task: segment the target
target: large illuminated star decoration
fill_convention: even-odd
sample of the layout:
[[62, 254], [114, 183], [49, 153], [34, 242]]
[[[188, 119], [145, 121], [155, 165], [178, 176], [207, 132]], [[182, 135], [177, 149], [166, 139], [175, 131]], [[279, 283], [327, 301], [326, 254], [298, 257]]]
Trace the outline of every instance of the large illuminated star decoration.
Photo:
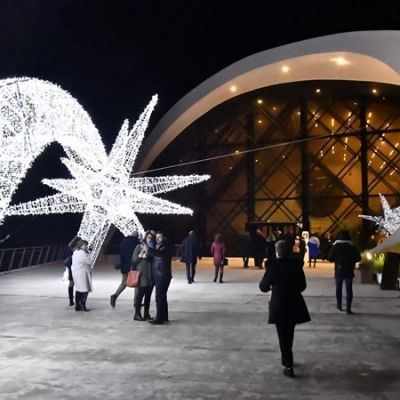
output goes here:
[[58, 142], [63, 148], [68, 158], [82, 164], [98, 168], [97, 162], [103, 163], [107, 156], [100, 136], [90, 117], [76, 99], [63, 89], [52, 83], [33, 78], [24, 77], [0, 80], [0, 148], [1, 152], [0, 163], [0, 225], [11, 200], [13, 195], [37, 156], [49, 145], [54, 142]]
[[387, 235], [391, 235], [400, 228], [400, 207], [394, 208], [392, 209], [387, 201], [383, 195], [379, 194], [382, 205], [384, 216], [379, 216], [359, 215], [361, 218], [375, 222], [378, 226], [379, 229], [383, 231]]
[[157, 96], [154, 96], [149, 104], [133, 127], [129, 130], [129, 121], [124, 122], [110, 153], [104, 162], [99, 158], [100, 168], [94, 168], [76, 160], [63, 158], [62, 162], [67, 166], [74, 179], [46, 179], [42, 182], [60, 192], [57, 194], [32, 201], [9, 207], [5, 214], [10, 215], [26, 215], [64, 213], [84, 213], [83, 219], [77, 235], [88, 240], [91, 250], [93, 266], [112, 223], [126, 236], [137, 230], [143, 234], [144, 230], [136, 215], [137, 213], [154, 214], [192, 214], [192, 210], [188, 208], [157, 197], [156, 195], [201, 182], [209, 179], [210, 175], [169, 176], [157, 177], [130, 177], [134, 163], [144, 136], [151, 114], [157, 102]]

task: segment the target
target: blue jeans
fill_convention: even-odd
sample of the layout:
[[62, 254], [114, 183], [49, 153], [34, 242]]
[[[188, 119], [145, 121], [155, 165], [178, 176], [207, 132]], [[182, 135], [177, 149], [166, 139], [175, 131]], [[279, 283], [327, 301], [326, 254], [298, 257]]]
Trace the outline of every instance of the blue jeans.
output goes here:
[[351, 308], [353, 297], [353, 292], [352, 288], [353, 282], [353, 278], [352, 278], [335, 277], [336, 285], [336, 294], [337, 304], [341, 309], [342, 303], [342, 291], [343, 281], [345, 282], [346, 290], [346, 304], [347, 310], [351, 310]]

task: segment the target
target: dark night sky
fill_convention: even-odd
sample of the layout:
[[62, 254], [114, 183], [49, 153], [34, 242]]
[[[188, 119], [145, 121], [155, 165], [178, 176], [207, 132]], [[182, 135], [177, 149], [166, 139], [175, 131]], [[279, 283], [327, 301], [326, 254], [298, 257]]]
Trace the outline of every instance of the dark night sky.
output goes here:
[[[171, 106], [195, 86], [228, 65], [256, 52], [293, 42], [318, 36], [348, 31], [387, 29], [400, 29], [400, 5], [385, 6], [385, 2], [374, 2], [370, 5], [357, 1], [306, 2], [292, 1], [195, 1], [81, 0], [0, 0], [0, 41], [1, 51], [0, 78], [15, 76], [28, 76], [41, 78], [58, 84], [72, 94], [89, 113], [99, 129], [107, 148], [111, 146], [124, 118], [135, 120], [154, 93], [160, 94], [160, 101], [151, 121], [153, 126]], [[16, 199], [28, 200], [48, 192], [40, 184], [41, 178], [61, 176], [65, 173], [58, 160], [63, 151], [56, 145], [52, 145], [38, 159], [16, 195]], [[54, 235], [54, 231], [60, 230], [66, 220], [54, 217], [40, 217], [30, 223], [32, 227], [20, 232], [27, 232], [49, 223], [48, 235]], [[27, 217], [16, 221], [7, 221], [2, 231], [9, 231], [30, 221]], [[65, 227], [67, 237], [71, 236], [71, 229], [76, 229], [80, 216], [75, 217]], [[52, 241], [47, 235], [42, 241]]]

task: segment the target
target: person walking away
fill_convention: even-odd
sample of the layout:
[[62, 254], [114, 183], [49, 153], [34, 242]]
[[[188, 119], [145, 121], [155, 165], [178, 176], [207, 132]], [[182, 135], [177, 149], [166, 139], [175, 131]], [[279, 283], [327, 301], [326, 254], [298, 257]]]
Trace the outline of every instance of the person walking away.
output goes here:
[[81, 239], [79, 236], [75, 236], [70, 242], [67, 247], [66, 254], [65, 252], [64, 259], [64, 263], [68, 271], [68, 281], [69, 279], [68, 287], [69, 306], [73, 306], [75, 305], [74, 300], [74, 282], [71, 269], [72, 265], [72, 256], [77, 244]]
[[275, 244], [277, 240], [275, 235], [271, 232], [267, 237], [266, 242], [266, 255], [267, 259], [271, 259], [276, 258]]
[[241, 241], [241, 253], [243, 261], [243, 268], [248, 268], [249, 259], [254, 256], [253, 255], [253, 244], [249, 231], [245, 231], [245, 234], [242, 236]]
[[194, 283], [194, 276], [195, 278], [197, 260], [199, 256], [199, 241], [195, 235], [194, 231], [190, 231], [187, 237], [182, 241], [181, 248], [182, 256], [180, 260], [186, 264], [186, 271], [188, 284]]
[[307, 244], [308, 248], [309, 260], [308, 259], [309, 264], [309, 268], [311, 268], [311, 264], [313, 263], [313, 267], [314, 269], [316, 267], [316, 263], [319, 253], [320, 242], [318, 238], [315, 234], [312, 234], [312, 235], [309, 239]]
[[[151, 256], [144, 250], [145, 244], [149, 247], [152, 247], [153, 241], [153, 237], [151, 233], [147, 232], [144, 239], [144, 242], [137, 245], [133, 253], [132, 260], [132, 269], [140, 272], [138, 291], [136, 297], [134, 304], [135, 311], [133, 319], [136, 321], [144, 321], [153, 319], [149, 313], [151, 297], [154, 286], [151, 265]], [[144, 314], [142, 317], [141, 311], [142, 301], [144, 297]]]
[[219, 283], [223, 283], [223, 277], [224, 267], [223, 263], [226, 252], [225, 244], [222, 240], [222, 235], [218, 233], [215, 237], [214, 241], [211, 246], [211, 253], [213, 257], [213, 260], [215, 268], [215, 274], [214, 283], [217, 282], [219, 275]]
[[332, 246], [331, 232], [326, 232], [324, 235], [324, 236], [321, 241], [320, 251], [321, 255], [321, 259], [324, 261], [327, 260], [328, 255]]
[[88, 251], [88, 241], [80, 239], [77, 244], [72, 256], [72, 264], [71, 268], [72, 272], [75, 289], [75, 311], [90, 311], [86, 308], [86, 304], [88, 293], [93, 291], [92, 279], [91, 257]]
[[277, 258], [267, 260], [266, 267], [266, 271], [259, 285], [260, 290], [265, 293], [272, 291], [271, 299], [269, 303], [269, 314], [268, 323], [276, 325], [277, 332], [281, 354], [281, 362], [284, 368], [282, 373], [288, 377], [294, 377], [293, 360], [293, 346], [295, 327], [298, 324], [309, 322], [311, 319], [305, 302], [301, 293], [305, 290], [307, 285], [303, 267], [304, 262], [300, 259], [293, 256], [292, 251], [292, 242], [280, 240], [276, 243], [276, 248]]
[[110, 305], [115, 308], [117, 299], [121, 293], [125, 290], [126, 286], [126, 282], [128, 274], [131, 269], [131, 265], [133, 252], [136, 247], [139, 243], [139, 236], [138, 231], [133, 231], [131, 235], [123, 238], [120, 244], [120, 260], [121, 258], [120, 271], [122, 276], [121, 282], [114, 294], [110, 296]]
[[245, 231], [244, 235], [241, 236], [240, 243], [240, 252], [243, 262], [243, 268], [248, 268], [249, 261], [250, 257], [253, 257], [253, 243], [249, 231]]
[[172, 278], [171, 263], [172, 265], [172, 252], [171, 245], [162, 232], [156, 232], [156, 243], [154, 248], [151, 248], [145, 244], [143, 250], [152, 256], [152, 275], [154, 279], [156, 291], [156, 308], [157, 310], [155, 319], [147, 322], [159, 325], [169, 321], [168, 310], [167, 292]]
[[257, 228], [254, 233], [253, 235], [254, 257], [256, 267], [260, 268], [261, 270], [263, 267], [263, 263], [265, 256], [267, 244], [266, 239], [261, 229]]
[[340, 231], [339, 239], [334, 242], [328, 257], [328, 261], [334, 262], [334, 266], [336, 287], [336, 298], [337, 302], [336, 307], [339, 311], [342, 311], [342, 292], [343, 282], [345, 282], [346, 290], [346, 311], [348, 315], [355, 314], [352, 312], [353, 290], [353, 283], [355, 264], [361, 260], [361, 255], [359, 251], [352, 241], [348, 230]]

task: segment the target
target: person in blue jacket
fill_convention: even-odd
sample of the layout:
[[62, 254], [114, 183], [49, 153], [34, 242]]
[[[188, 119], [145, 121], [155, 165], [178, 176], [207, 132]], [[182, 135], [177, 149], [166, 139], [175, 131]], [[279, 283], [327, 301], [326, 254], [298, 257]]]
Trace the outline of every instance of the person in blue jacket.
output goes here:
[[116, 300], [126, 287], [126, 282], [128, 274], [131, 269], [132, 265], [132, 257], [135, 247], [140, 243], [138, 231], [133, 231], [131, 235], [123, 238], [120, 244], [120, 270], [122, 277], [121, 282], [119, 286], [114, 294], [110, 296], [110, 304], [114, 309], [116, 305]]
[[319, 253], [320, 242], [318, 238], [314, 233], [309, 239], [307, 244], [309, 253], [309, 268], [311, 268], [311, 264], [313, 263], [313, 268], [317, 267], [316, 266], [316, 263]]
[[181, 251], [182, 255], [180, 260], [186, 264], [187, 280], [189, 284], [193, 283], [196, 271], [196, 267], [197, 261], [199, 254], [199, 242], [195, 235], [194, 231], [190, 231], [188, 235], [182, 242], [181, 247]]

